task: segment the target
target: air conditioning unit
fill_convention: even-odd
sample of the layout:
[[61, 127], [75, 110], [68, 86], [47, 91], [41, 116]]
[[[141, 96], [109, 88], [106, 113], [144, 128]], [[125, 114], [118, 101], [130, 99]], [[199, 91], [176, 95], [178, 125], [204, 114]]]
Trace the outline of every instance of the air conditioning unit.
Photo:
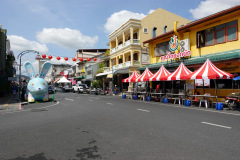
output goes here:
[[189, 52], [190, 48], [190, 40], [188, 39], [183, 39], [185, 40], [181, 40], [180, 43], [180, 52], [185, 52], [183, 51], [188, 50]]

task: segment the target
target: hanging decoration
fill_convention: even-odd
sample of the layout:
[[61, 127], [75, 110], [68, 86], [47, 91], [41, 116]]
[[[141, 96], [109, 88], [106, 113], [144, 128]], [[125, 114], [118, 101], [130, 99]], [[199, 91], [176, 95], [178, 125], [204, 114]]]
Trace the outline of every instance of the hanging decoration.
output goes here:
[[51, 60], [53, 57], [50, 55], [47, 57]]
[[[84, 62], [94, 60], [92, 61], [97, 61], [97, 58], [92, 58], [94, 59], [82, 57], [81, 58], [72, 58], [72, 61], [77, 61], [79, 59], [79, 61]], [[51, 55], [47, 56], [46, 54], [41, 54], [43, 55], [39, 55], [36, 59], [38, 60], [42, 58], [45, 59], [46, 58], [50, 59], [50, 60], [54, 58], [55, 56], [54, 57]], [[69, 57], [64, 57], [63, 59], [66, 61], [70, 60], [69, 59]], [[59, 56], [56, 57], [57, 60], [61, 60], [61, 57]]]
[[43, 54], [42, 57], [43, 58], [45, 59], [46, 58], [46, 54]]

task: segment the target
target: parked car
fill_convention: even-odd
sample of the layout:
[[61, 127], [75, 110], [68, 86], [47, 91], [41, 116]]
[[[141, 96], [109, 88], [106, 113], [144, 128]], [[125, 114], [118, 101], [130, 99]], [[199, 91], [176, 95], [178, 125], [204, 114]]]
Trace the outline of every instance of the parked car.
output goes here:
[[87, 84], [77, 84], [73, 86], [73, 93], [77, 92], [80, 93], [90, 93], [89, 86], [88, 88]]
[[50, 94], [55, 93], [55, 90], [53, 86], [49, 85], [48, 88], [48, 93]]

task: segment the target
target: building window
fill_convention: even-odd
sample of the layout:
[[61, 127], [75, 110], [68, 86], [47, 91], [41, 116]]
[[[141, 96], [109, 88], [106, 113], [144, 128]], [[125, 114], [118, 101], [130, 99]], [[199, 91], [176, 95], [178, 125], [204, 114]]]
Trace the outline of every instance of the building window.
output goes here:
[[148, 33], [148, 29], [147, 28], [143, 28], [143, 32], [146, 33]]
[[197, 47], [199, 48], [207, 46], [214, 45], [222, 43], [225, 43], [230, 41], [237, 40], [238, 38], [237, 32], [238, 28], [238, 21], [236, 20], [234, 21], [233, 21], [223, 24], [210, 28], [203, 30], [199, 32], [197, 32]]
[[166, 55], [169, 51], [169, 45], [168, 47], [169, 42], [162, 42], [164, 43], [160, 43], [156, 45], [155, 50], [155, 56], [157, 57], [158, 56], [162, 56]]

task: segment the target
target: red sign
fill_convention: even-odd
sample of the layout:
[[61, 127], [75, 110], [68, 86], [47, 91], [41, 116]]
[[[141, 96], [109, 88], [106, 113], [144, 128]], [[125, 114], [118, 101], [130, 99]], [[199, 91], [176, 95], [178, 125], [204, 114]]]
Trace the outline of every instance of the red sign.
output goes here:
[[64, 74], [64, 72], [60, 72], [60, 75], [63, 76]]

